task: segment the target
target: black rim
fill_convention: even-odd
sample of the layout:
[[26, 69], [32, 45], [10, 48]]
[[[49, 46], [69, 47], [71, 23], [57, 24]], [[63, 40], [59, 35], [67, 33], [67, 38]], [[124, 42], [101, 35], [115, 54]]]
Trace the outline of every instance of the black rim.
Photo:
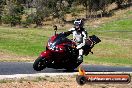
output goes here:
[[33, 65], [34, 70], [39, 71], [44, 70], [42, 69], [46, 68], [46, 62], [44, 58], [40, 57], [38, 57], [38, 60], [37, 58]]

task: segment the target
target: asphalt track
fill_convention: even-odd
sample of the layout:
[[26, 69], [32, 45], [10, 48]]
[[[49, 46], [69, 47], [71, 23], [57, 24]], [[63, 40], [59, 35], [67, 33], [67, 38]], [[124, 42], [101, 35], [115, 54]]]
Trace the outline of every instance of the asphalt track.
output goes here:
[[[41, 71], [38, 71], [40, 72], [34, 70], [32, 66], [33, 64], [34, 63], [20, 62], [0, 62], [0, 73], [1, 77], [3, 75], [9, 75], [24, 74], [30, 74], [45, 73], [67, 73], [66, 70], [62, 69], [58, 69], [57, 71], [57, 69], [47, 68]], [[132, 72], [132, 67], [115, 66], [111, 66], [95, 65], [89, 65], [83, 64], [82, 67], [85, 71], [90, 72]], [[78, 72], [78, 71], [76, 68], [75, 70], [75, 71], [69, 73]]]

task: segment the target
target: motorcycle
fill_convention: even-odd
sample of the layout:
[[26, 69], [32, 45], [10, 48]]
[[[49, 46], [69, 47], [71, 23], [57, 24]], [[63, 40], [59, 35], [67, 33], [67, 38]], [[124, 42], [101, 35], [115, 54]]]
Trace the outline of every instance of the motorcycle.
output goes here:
[[[38, 58], [37, 58], [33, 64], [33, 66], [34, 70], [39, 71], [40, 71], [46, 68], [47, 66], [47, 68], [62, 69], [71, 70], [69, 71], [73, 70], [79, 66], [82, 62], [78, 62], [77, 60], [78, 54], [79, 56], [79, 52], [76, 48], [76, 43], [73, 41], [67, 38], [67, 36], [63, 33], [56, 34], [58, 33], [56, 33], [57, 29], [57, 26], [55, 26], [55, 35], [54, 35], [50, 38], [49, 38], [46, 48], [46, 50], [42, 52]], [[89, 35], [90, 41], [88, 38], [86, 41], [86, 45], [83, 47], [84, 51], [84, 55], [88, 55], [90, 52], [93, 53], [91, 50], [94, 46], [96, 44], [102, 41], [96, 36], [94, 35], [90, 36]]]

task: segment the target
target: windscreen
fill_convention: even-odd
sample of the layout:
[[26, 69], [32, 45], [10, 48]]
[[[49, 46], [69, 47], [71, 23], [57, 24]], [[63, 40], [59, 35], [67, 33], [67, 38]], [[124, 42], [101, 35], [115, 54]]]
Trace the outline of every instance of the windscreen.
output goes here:
[[[55, 46], [60, 44], [63, 43], [67, 42], [71, 42], [72, 41], [67, 38], [66, 37], [65, 35], [61, 33], [61, 34], [58, 35], [52, 43], [50, 43], [50, 48], [51, 47], [55, 47]], [[50, 40], [48, 41], [50, 42]]]

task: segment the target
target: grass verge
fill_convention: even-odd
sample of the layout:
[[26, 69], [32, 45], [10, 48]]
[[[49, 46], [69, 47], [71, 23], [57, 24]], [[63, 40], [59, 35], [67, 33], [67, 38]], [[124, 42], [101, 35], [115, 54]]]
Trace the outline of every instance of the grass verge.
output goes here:
[[[96, 45], [93, 49], [94, 55], [89, 55], [84, 58], [84, 60], [86, 63], [93, 64], [104, 64], [123, 65], [132, 65], [132, 23], [132, 19], [130, 18], [125, 18], [121, 19], [104, 24], [97, 28], [91, 29], [90, 28], [89, 33], [90, 35], [94, 34], [100, 37], [102, 41], [100, 44]], [[5, 55], [9, 55], [13, 53], [19, 57], [20, 56], [24, 56], [37, 57], [41, 51], [45, 50], [45, 47], [47, 43], [49, 37], [53, 35], [54, 32], [50, 29], [34, 29], [30, 28], [26, 29], [22, 28], [14, 28], [0, 27], [0, 53], [3, 53], [4, 51]], [[20, 60], [20, 58], [16, 58], [14, 56], [13, 58], [8, 60], [13, 61], [26, 61], [24, 60]], [[0, 56], [0, 61], [6, 61], [6, 58], [1, 58]], [[30, 59], [26, 60], [28, 61], [33, 60], [34, 58]], [[10, 55], [9, 58], [11, 58]]]

